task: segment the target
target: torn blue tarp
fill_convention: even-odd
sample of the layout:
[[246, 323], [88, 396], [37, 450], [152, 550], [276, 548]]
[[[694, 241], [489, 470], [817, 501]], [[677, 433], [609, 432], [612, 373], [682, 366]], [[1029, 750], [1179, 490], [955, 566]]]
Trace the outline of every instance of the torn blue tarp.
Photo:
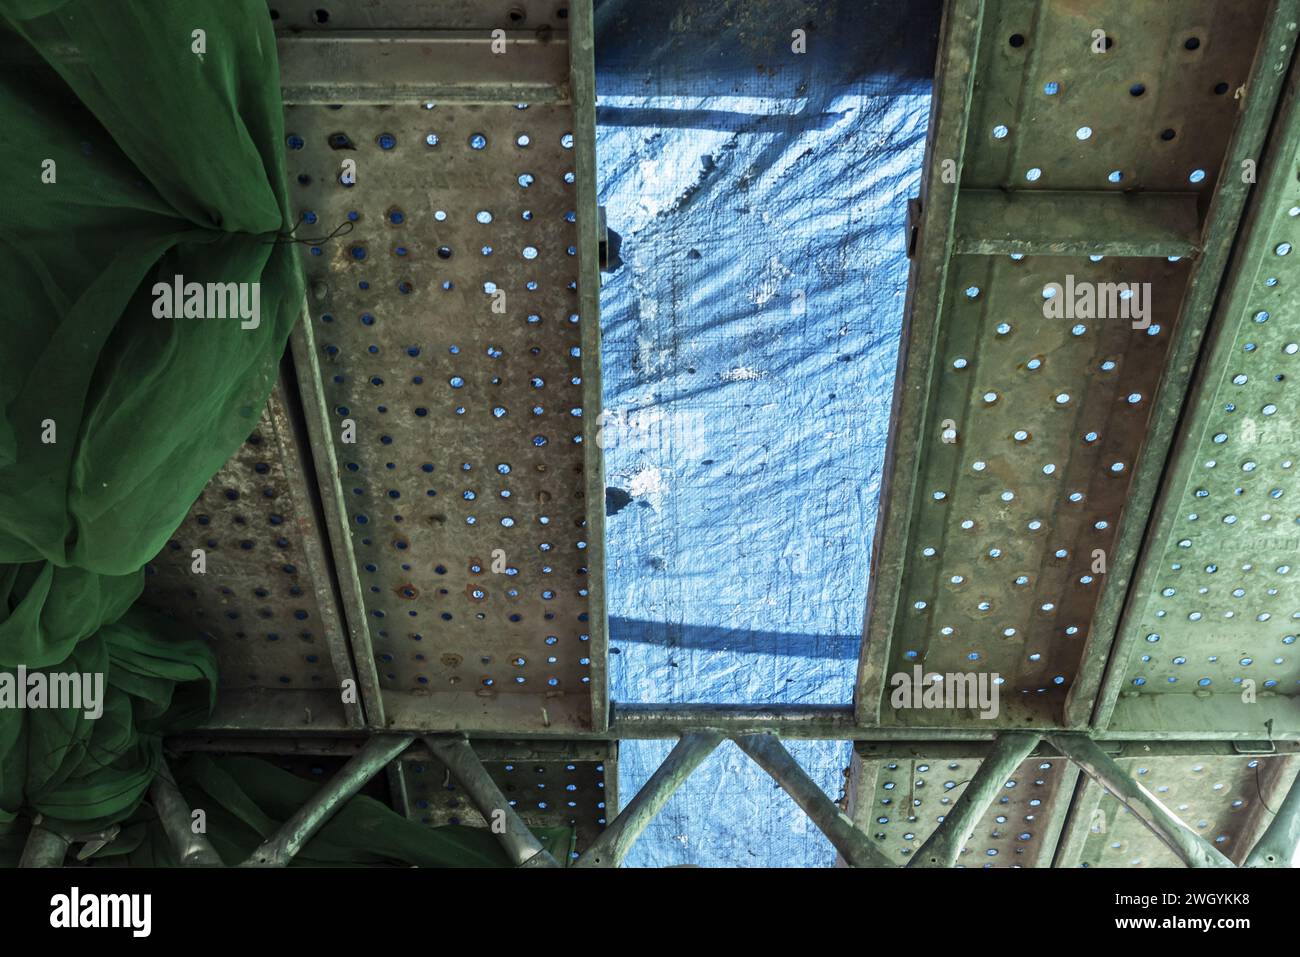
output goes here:
[[[602, 304], [611, 696], [616, 702], [848, 702], [852, 697], [907, 277], [904, 236], [907, 200], [918, 191], [938, 24], [937, 2], [757, 2], [636, 4], [609, 0], [597, 5], [599, 193], [622, 265], [604, 281]], [[728, 742], [683, 786], [633, 849], [628, 865], [828, 865], [833, 849], [768, 777]], [[843, 793], [850, 746], [842, 742], [804, 742], [791, 749], [834, 800]], [[628, 801], [669, 750], [672, 742], [623, 742], [619, 792]]]

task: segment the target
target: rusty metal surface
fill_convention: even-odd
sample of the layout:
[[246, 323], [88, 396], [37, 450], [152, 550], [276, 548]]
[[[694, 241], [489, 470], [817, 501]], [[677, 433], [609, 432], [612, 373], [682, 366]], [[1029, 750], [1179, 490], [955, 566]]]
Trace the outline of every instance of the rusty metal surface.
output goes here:
[[[963, 792], [981, 763], [981, 758], [951, 755], [929, 759], [900, 754], [891, 756], [855, 757], [852, 778], [852, 819], [873, 838], [873, 842], [899, 866], [905, 866], [913, 853], [921, 847]], [[959, 867], [1038, 867], [1050, 865], [1061, 825], [1079, 771], [1060, 756], [1035, 756], [1024, 761], [1014, 775], [1008, 778], [999, 795], [974, 830], [957, 862]]]
[[[1267, 805], [1276, 807], [1297, 769], [1292, 759], [1241, 756], [1236, 758], [1161, 758], [1121, 760], [1120, 765], [1195, 832], [1236, 862], [1243, 859], [1271, 816]], [[1183, 866], [1176, 856], [1109, 793], [1101, 793], [1086, 821], [1087, 837], [1078, 860], [1062, 863], [1071, 866], [1142, 868]]]
[[409, 31], [402, 34], [331, 30], [279, 36], [277, 43], [284, 101], [291, 104], [396, 103], [410, 101], [547, 102], [568, 99], [569, 51], [564, 34], [513, 31], [495, 41], [486, 31]]
[[[284, 384], [278, 384], [244, 445], [207, 486], [167, 545], [146, 568], [145, 603], [198, 628], [216, 651], [222, 700], [241, 701], [254, 696], [289, 724], [361, 725], [360, 709], [342, 704], [341, 681], [353, 675], [322, 545], [323, 536], [301, 458], [303, 442], [287, 410]], [[267, 716], [240, 709], [217, 723], [250, 729], [262, 728]], [[206, 574], [194, 573], [194, 549], [205, 552]], [[304, 721], [303, 708], [315, 708], [312, 716]]]
[[[963, 187], [1020, 189], [1182, 191], [1194, 185], [1207, 195], [1213, 191], [1230, 137], [1244, 103], [1240, 91], [1249, 78], [1269, 4], [1261, 0], [1227, 3], [1216, 0], [1179, 0], [1175, 3], [1137, 3], [1109, 0], [1079, 3], [1000, 0], [989, 4], [982, 35], [963, 177]], [[1094, 52], [1094, 30], [1104, 30], [1104, 52]], [[1188, 178], [1199, 168], [1205, 176], [1192, 185]]]
[[562, 31], [568, 29], [570, 3], [565, 0], [333, 0], [267, 0], [276, 31], [286, 33], [325, 33], [340, 30], [374, 30], [378, 31], [447, 29], [490, 30], [495, 28], [538, 31]]
[[[341, 226], [346, 233], [304, 249], [312, 340], [342, 496], [335, 535], [349, 535], [356, 568], [341, 568], [356, 655], [374, 657], [388, 726], [440, 731], [462, 727], [563, 732], [591, 728], [593, 688], [603, 701], [603, 671], [593, 669], [594, 649], [603, 647], [603, 614], [590, 615], [589, 556], [600, 550], [587, 525], [604, 503], [587, 503], [588, 471], [600, 469], [585, 380], [595, 373], [598, 357], [585, 347], [583, 323], [597, 321], [579, 306], [578, 190], [573, 107], [567, 104], [466, 105], [417, 102], [391, 106], [287, 107], [288, 160], [305, 232], [323, 236]], [[342, 160], [356, 161], [355, 181], [341, 175]]]
[[[256, 750], [286, 754], [284, 766], [316, 780], [360, 745], [325, 736], [330, 728], [362, 725], [362, 708], [335, 703], [354, 654], [372, 728], [554, 736], [556, 741], [475, 741], [487, 769], [528, 825], [574, 824], [580, 853], [613, 817], [617, 742], [606, 728], [600, 559], [598, 330], [584, 210], [595, 202], [590, 123], [576, 121], [567, 75], [530, 103], [499, 102], [515, 79], [507, 61], [485, 85], [458, 98], [408, 96], [422, 83], [416, 59], [354, 82], [330, 75], [381, 30], [502, 29], [565, 49], [566, 4], [381, 1], [325, 7], [317, 0], [271, 0], [300, 87], [324, 84], [285, 114], [291, 187], [309, 275], [306, 325], [294, 343], [317, 471], [279, 388], [249, 444], [222, 470], [149, 572], [151, 602], [202, 627], [217, 647], [224, 693], [215, 729], [272, 733]], [[858, 748], [849, 785], [854, 819], [900, 865], [925, 841], [979, 767], [985, 737], [1006, 726], [1058, 727], [1079, 674], [1106, 662], [1087, 658], [1104, 575], [1093, 570], [1097, 551], [1110, 555], [1134, 497], [1133, 483], [1159, 412], [1152, 401], [1171, 372], [1189, 291], [1218, 282], [1200, 269], [1212, 201], [1246, 102], [1242, 95], [1269, 7], [1194, 1], [1159, 9], [1106, 2], [1085, 5], [1005, 0], [984, 5], [969, 111], [961, 119], [960, 197], [953, 195], [945, 256], [932, 328], [911, 328], [917, 348], [933, 353], [899, 391], [925, 394], [911, 413], [919, 459], [903, 534], [877, 542], [901, 568], [883, 661], [889, 672], [998, 672], [1004, 679], [1000, 719], [890, 708]], [[1168, 863], [1154, 837], [1058, 754], [1036, 754], [1021, 765], [970, 839], [958, 866], [1149, 866]], [[1121, 761], [1226, 854], [1242, 857], [1294, 759], [1180, 754]], [[427, 823], [485, 824], [436, 760], [417, 746], [370, 786], [410, 816]], [[1089, 282], [1151, 283], [1149, 328], [1114, 319], [1045, 319], [1043, 290], [1069, 276]], [[1282, 325], [1241, 313], [1237, 347], [1252, 360], [1289, 349]], [[1251, 402], [1283, 406], [1282, 376], [1250, 376]], [[213, 586], [194, 586], [189, 548], [207, 547]], [[469, 62], [484, 42], [443, 32], [437, 40]], [[889, 744], [912, 729], [973, 744]], [[1114, 44], [1094, 58], [1085, 38], [1095, 20]], [[321, 70], [308, 62], [321, 42], [341, 51]], [[374, 90], [401, 88], [402, 102], [377, 104]], [[304, 473], [321, 482], [323, 521]], [[1282, 455], [1291, 432], [1267, 422]], [[325, 550], [331, 548], [343, 598], [336, 597]], [[1080, 202], [1078, 222], [1053, 225]], [[1153, 739], [1178, 732], [1147, 721]], [[1120, 222], [1124, 236], [1095, 235]]]

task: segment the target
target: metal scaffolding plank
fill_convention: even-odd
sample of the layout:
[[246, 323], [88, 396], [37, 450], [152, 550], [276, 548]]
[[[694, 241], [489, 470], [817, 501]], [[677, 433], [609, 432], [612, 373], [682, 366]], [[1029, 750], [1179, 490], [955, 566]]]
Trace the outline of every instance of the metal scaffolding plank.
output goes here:
[[[855, 702], [859, 721], [928, 729], [986, 723], [997, 727], [1073, 727], [1086, 725], [1115, 630], [1119, 609], [1228, 251], [1249, 186], [1239, 173], [1242, 160], [1257, 160], [1291, 53], [1297, 8], [1292, 2], [1233, 5], [1204, 0], [1175, 4], [1056, 4], [1017, 0], [957, 1], [946, 15], [879, 525], [875, 540], [865, 639]], [[928, 673], [1001, 675], [1001, 713], [992, 721], [966, 711], [888, 708], [890, 677], [919, 665]], [[1073, 294], [1075, 281], [1104, 292], [1109, 284], [1134, 284], [1144, 315], [1051, 315]]]
[[1293, 173], [1300, 158], [1300, 74], [1293, 73], [1262, 170], [1262, 177], [1210, 335], [1207, 350], [1124, 613], [1113, 662], [1097, 711], [1096, 724], [1139, 733], [1158, 728], [1241, 730], [1256, 736], [1300, 727], [1300, 657], [1296, 645], [1300, 631], [1300, 576], [1296, 468], [1300, 453], [1293, 379], [1300, 354], [1293, 316], [1300, 303], [1293, 243], [1299, 242], [1300, 190]]
[[[330, 445], [316, 454], [336, 466], [322, 490], [367, 711], [393, 730], [575, 733], [605, 727], [605, 622], [602, 590], [603, 482], [597, 437], [599, 402], [594, 116], [589, 4], [569, 7], [567, 44], [554, 24], [531, 28], [571, 54], [551, 102], [444, 102], [431, 99], [371, 105], [387, 65], [404, 86], [412, 78], [406, 60], [382, 60], [376, 70], [331, 105], [287, 104], [288, 163], [303, 236], [319, 236], [302, 250], [309, 283], [308, 324], [294, 342], [311, 429]], [[456, 4], [391, 4], [399, 28], [446, 29], [463, 27]], [[510, 51], [481, 50], [484, 72], [527, 58], [527, 51]], [[479, 45], [478, 38], [444, 35], [443, 43]]]
[[307, 463], [302, 458], [307, 443], [291, 412], [290, 389], [281, 380], [244, 444], [210, 482], [162, 551], [147, 566], [143, 603], [197, 627], [215, 650], [221, 694], [210, 728], [257, 730], [271, 726], [302, 730], [335, 730], [364, 724], [356, 696], [346, 702], [339, 690], [353, 672], [323, 545], [322, 521], [314, 504]]
[[[580, 854], [592, 844], [617, 812], [617, 743], [601, 743], [594, 754], [592, 745], [578, 746], [573, 742], [559, 741], [528, 745], [518, 742], [475, 742], [474, 746], [487, 772], [526, 825], [533, 827], [572, 826], [576, 835], [570, 856]], [[449, 824], [485, 827], [489, 824], [469, 800], [441, 762], [433, 756], [407, 756], [401, 761], [409, 805], [408, 816], [434, 827]]]
[[[895, 864], [905, 866], [950, 812], [982, 764], [983, 756], [953, 754], [922, 757], [885, 748], [867, 755], [856, 749], [852, 773], [850, 817]], [[960, 854], [957, 867], [1047, 866], [1051, 860], [1079, 770], [1062, 757], [1036, 755], [1022, 762], [1014, 774], [1008, 777], [987, 812], [982, 816]]]
[[[1273, 769], [1284, 770], [1289, 759], [1240, 756], [1233, 758], [1157, 758], [1121, 759], [1118, 763], [1184, 823], [1234, 862], [1240, 863], [1267, 822], [1264, 810], [1270, 799], [1278, 802], [1296, 768], [1277, 778]], [[1077, 858], [1058, 861], [1059, 866], [1147, 868], [1184, 866], [1180, 860], [1110, 793], [1099, 787], [1094, 796], [1101, 795], [1086, 823], [1086, 834]]]

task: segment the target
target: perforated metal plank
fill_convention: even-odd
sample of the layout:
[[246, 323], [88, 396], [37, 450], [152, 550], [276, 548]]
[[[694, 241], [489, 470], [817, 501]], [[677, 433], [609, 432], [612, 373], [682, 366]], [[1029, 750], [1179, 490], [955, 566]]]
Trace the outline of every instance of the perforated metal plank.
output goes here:
[[[1033, 3], [1006, 0], [983, 5], [955, 2], [948, 10], [899, 375], [856, 705], [860, 721], [934, 728], [971, 724], [1045, 727], [1086, 723], [1124, 590], [1213, 295], [1245, 194], [1237, 159], [1257, 156], [1290, 53], [1292, 5], [1198, 3], [1159, 5]], [[918, 664], [929, 672], [1000, 674], [1001, 714], [991, 722], [968, 710], [888, 709], [889, 678]], [[1073, 283], [1149, 283], [1150, 317], [1049, 318], [1043, 308], [1056, 283], [1064, 299]], [[1194, 257], [1169, 261], [1168, 251], [1188, 246], [1188, 200], [1200, 211]], [[1088, 233], [1106, 224], [1131, 223], [1158, 216], [1141, 236]], [[1094, 28], [1104, 29], [1112, 44], [1100, 54], [1090, 51]], [[1027, 203], [1037, 211], [1033, 234], [1019, 237]], [[1037, 199], [1018, 203], [990, 199], [992, 190]], [[954, 255], [956, 248], [990, 252], [1005, 249], [1014, 255]], [[1136, 202], [1126, 189], [1151, 194]]]
[[[891, 860], [904, 867], [939, 825], [974, 776], [982, 759], [968, 754], [949, 753], [927, 758], [901, 752], [867, 757], [856, 753], [852, 775], [854, 781], [852, 817]], [[958, 867], [1049, 866], [1078, 773], [1077, 768], [1060, 756], [1035, 756], [1022, 763], [973, 832], [958, 861]]]
[[[1120, 765], [1188, 826], [1236, 863], [1242, 862], [1268, 819], [1267, 804], [1277, 805], [1296, 772], [1294, 759], [1241, 756], [1236, 758], [1162, 758], [1121, 760]], [[1066, 866], [1144, 868], [1183, 866], [1181, 861], [1112, 795], [1093, 782], [1093, 810], [1087, 818], [1086, 838], [1077, 861], [1061, 862]]]
[[1300, 306], [1300, 273], [1291, 244], [1300, 242], [1300, 189], [1293, 174], [1300, 157], [1300, 101], [1293, 76], [1240, 250], [1212, 331], [1207, 357], [1192, 393], [1192, 403], [1135, 580], [1098, 718], [1104, 727], [1119, 696], [1113, 727], [1139, 731], [1156, 727], [1194, 728], [1207, 722], [1261, 736], [1300, 733], [1300, 539], [1297, 473], [1300, 469], [1300, 438], [1294, 380], [1300, 372], [1300, 340], [1294, 319]]
[[[579, 745], [573, 742], [495, 743], [475, 742], [475, 749], [487, 770], [511, 805], [529, 827], [573, 826], [576, 838], [570, 854], [576, 856], [592, 843], [617, 812], [616, 767], [617, 744], [609, 743]], [[402, 761], [410, 817], [433, 826], [453, 823], [486, 828], [490, 823], [473, 807], [439, 760], [429, 757]]]
[[[322, 531], [301, 454], [306, 444], [288, 410], [282, 382], [275, 389], [247, 441], [209, 483], [165, 548], [146, 567], [145, 603], [197, 628], [216, 651], [221, 692], [211, 727], [253, 730], [274, 727], [308, 729], [359, 727], [364, 722], [354, 695], [347, 705], [339, 688], [353, 674], [322, 542]], [[195, 550], [202, 550], [206, 571], [197, 573]]]
[[[602, 593], [603, 482], [596, 438], [599, 401], [594, 120], [589, 8], [572, 16], [570, 98], [542, 104], [406, 102], [388, 105], [287, 106], [288, 159], [306, 232], [323, 238], [304, 250], [310, 325], [294, 343], [299, 375], [320, 378], [303, 384], [307, 413], [339, 468], [323, 489], [363, 692], [374, 692], [365, 674], [373, 664], [382, 700], [367, 709], [397, 729], [573, 732], [605, 727], [604, 608]], [[424, 28], [458, 27], [454, 5], [425, 4]], [[348, 182], [340, 163], [355, 160], [355, 181]]]

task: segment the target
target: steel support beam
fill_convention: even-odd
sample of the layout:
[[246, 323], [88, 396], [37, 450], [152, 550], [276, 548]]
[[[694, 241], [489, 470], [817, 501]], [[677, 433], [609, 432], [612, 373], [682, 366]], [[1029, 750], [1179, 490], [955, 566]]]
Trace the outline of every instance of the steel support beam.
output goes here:
[[487, 31], [334, 31], [277, 36], [282, 91], [286, 104], [388, 104], [411, 101], [536, 103], [561, 101], [567, 89], [569, 50], [564, 34], [541, 37], [535, 33], [508, 32], [496, 40]]
[[1245, 860], [1245, 867], [1294, 868], [1300, 858], [1300, 777], [1296, 778], [1271, 822]]
[[[1200, 458], [1195, 437], [1207, 415], [1218, 415], [1223, 401], [1214, 388], [1191, 382], [1198, 355], [1207, 369], [1231, 361], [1232, 335], [1225, 332], [1255, 294], [1249, 262], [1258, 262], [1272, 212], [1289, 197], [1300, 126], [1297, 122], [1297, 77], [1288, 71], [1295, 46], [1300, 9], [1295, 0], [1276, 0], [1270, 6], [1262, 44], [1252, 70], [1245, 105], [1223, 161], [1224, 172], [1207, 215], [1203, 235], [1208, 238], [1182, 304], [1173, 348], [1147, 431], [1143, 456], [1128, 492], [1126, 510], [1149, 521], [1123, 521], [1108, 560], [1107, 584], [1097, 605], [1076, 680], [1068, 693], [1063, 722], [1068, 728], [1111, 728], [1116, 702], [1125, 687], [1129, 662], [1144, 638], [1139, 620], [1163, 562], [1161, 550], [1177, 537], [1172, 533], [1185, 511], [1178, 496]], [[1254, 179], [1242, 175], [1243, 165], [1263, 162], [1261, 182], [1249, 212], [1245, 205]], [[1255, 718], [1252, 707], [1239, 712], [1247, 721]], [[1203, 350], [1208, 326], [1213, 341]], [[1234, 725], [1218, 723], [1216, 729], [1229, 729]], [[1176, 430], [1182, 436], [1174, 449]]]
[[1093, 823], [1105, 792], [1102, 786], [1085, 774], [1077, 777], [1064, 826], [1050, 866], [1058, 868], [1068, 868], [1079, 867]]
[[983, 0], [954, 0], [946, 5], [940, 40], [942, 67], [935, 81], [920, 200], [921, 216], [916, 237], [916, 256], [912, 261], [892, 407], [894, 417], [888, 438], [864, 624], [864, 642], [855, 686], [856, 717], [861, 724], [878, 724], [888, 682], [892, 635], [903, 589], [906, 555], [893, 545], [906, 541], [921, 472], [922, 444], [914, 439], [925, 421], [930, 400], [928, 375], [938, 343], [938, 320], [950, 265], [958, 196], [975, 80], [975, 67], [986, 10]]
[[976, 826], [992, 804], [1009, 778], [1040, 742], [1040, 737], [1034, 733], [1007, 732], [1000, 735], [992, 751], [982, 762], [975, 776], [938, 827], [912, 858], [908, 867], [953, 867]]
[[677, 789], [721, 742], [724, 734], [715, 730], [698, 730], [684, 734], [663, 762], [628, 805], [606, 829], [598, 840], [583, 853], [575, 867], [616, 867], [620, 865], [633, 844]]
[[426, 743], [430, 750], [448, 769], [497, 837], [516, 866], [554, 868], [560, 866], [517, 814], [483, 766], [476, 753], [464, 737], [452, 738], [426, 738]]
[[151, 787], [151, 797], [160, 822], [181, 866], [198, 866], [221, 867], [224, 863], [206, 836], [193, 830], [191, 810], [175, 781], [168, 765], [163, 761]]
[[610, 736], [622, 739], [659, 739], [674, 738], [694, 730], [718, 729], [730, 736], [771, 731], [786, 739], [797, 738], [853, 740], [859, 730], [854, 723], [853, 707], [849, 705], [793, 705], [619, 704], [614, 707]]
[[[854, 725], [852, 705], [720, 705], [639, 704], [615, 706], [611, 727], [602, 732], [540, 734], [532, 731], [500, 732], [473, 729], [463, 732], [476, 741], [501, 743], [502, 759], [518, 757], [519, 747], [553, 748], [565, 742], [595, 742], [615, 740], [674, 740], [691, 731], [714, 728], [729, 736], [770, 732], [786, 740], [848, 740], [875, 749], [876, 753], [906, 754], [911, 749], [917, 757], [929, 757], [952, 750], [963, 756], [981, 756], [998, 736], [998, 729], [975, 726], [925, 728], [864, 726]], [[1277, 721], [1272, 724], [1272, 740], [1264, 727], [1254, 734], [1239, 731], [1218, 733], [1209, 727], [1181, 728], [1173, 727], [1146, 732], [1118, 729], [1094, 736], [1108, 748], [1146, 754], [1213, 755], [1254, 754], [1263, 755], [1300, 753], [1300, 723]], [[167, 738], [167, 746], [178, 751], [252, 752], [355, 755], [365, 738], [361, 732], [327, 727], [314, 734], [301, 729], [271, 726], [251, 735], [247, 728], [204, 729], [202, 733]], [[1300, 700], [1275, 697], [1291, 709], [1286, 714], [1299, 714]], [[416, 743], [411, 758], [424, 757], [425, 749]], [[1046, 734], [1061, 728], [1028, 728]], [[1043, 753], [1055, 753], [1049, 744], [1043, 744]], [[284, 731], [285, 738], [268, 737]]]
[[1009, 254], [1075, 256], [1089, 255], [1166, 257], [1191, 255], [1199, 250], [1201, 241], [1197, 194], [1191, 193], [1134, 193], [1107, 191], [1010, 191], [979, 189], [962, 189], [958, 199], [954, 249], [958, 254], [1003, 255]]
[[19, 862], [20, 868], [46, 868], [63, 866], [67, 851], [70, 845], [70, 839], [43, 826], [38, 819], [32, 826]]
[[1144, 787], [1130, 776], [1092, 740], [1085, 735], [1064, 733], [1051, 735], [1048, 739], [1087, 774], [1110, 792], [1189, 867], [1235, 867], [1231, 861], [1189, 828]]
[[[569, 86], [573, 115], [578, 265], [578, 309], [581, 320], [581, 352], [588, 356], [601, 356], [600, 289], [600, 245], [605, 232], [597, 193], [599, 176], [596, 155], [596, 97], [593, 0], [571, 0], [569, 7]], [[603, 454], [590, 454], [584, 463], [583, 476], [587, 535], [602, 547], [585, 549], [588, 596], [591, 713], [592, 731], [608, 729], [610, 705], [608, 694], [608, 617], [605, 566], [605, 467]], [[583, 440], [588, 451], [602, 449], [603, 397], [600, 362], [584, 365], [582, 392], [583, 408], [601, 411], [583, 418]]]
[[853, 824], [849, 816], [833, 803], [797, 762], [774, 734], [756, 734], [735, 737], [735, 743], [774, 779], [827, 838], [848, 863], [855, 867], [892, 867], [893, 863], [873, 846], [868, 836]]
[[356, 795], [371, 778], [405, 750], [412, 740], [410, 735], [378, 735], [371, 738], [361, 750], [342, 768], [297, 812], [270, 838], [263, 843], [241, 866], [258, 867], [284, 867], [347, 800]]

